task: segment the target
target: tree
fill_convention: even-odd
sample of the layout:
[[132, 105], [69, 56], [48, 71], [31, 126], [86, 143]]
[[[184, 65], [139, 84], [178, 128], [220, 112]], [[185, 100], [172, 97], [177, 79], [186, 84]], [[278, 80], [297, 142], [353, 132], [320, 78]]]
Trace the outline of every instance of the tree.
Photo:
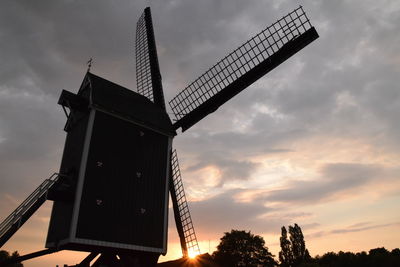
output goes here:
[[[19, 257], [19, 255], [17, 251], [14, 251], [10, 256], [10, 253], [9, 252], [4, 250], [0, 250], [0, 263], [5, 262], [3, 261], [9, 260], [14, 258]], [[9, 267], [23, 267], [23, 264], [21, 263], [13, 263], [15, 264], [7, 265]]]
[[317, 256], [313, 261], [319, 265], [316, 266], [327, 267], [396, 267], [400, 266], [400, 251], [398, 248], [393, 250], [390, 252], [383, 247], [379, 248], [371, 249], [368, 254], [364, 251], [356, 253], [339, 251], [338, 253], [330, 252], [326, 253], [322, 256]]
[[281, 236], [280, 240], [281, 250], [279, 254], [279, 258], [282, 267], [295, 267], [310, 261], [311, 258], [307, 249], [306, 248], [303, 234], [301, 228], [296, 224], [293, 226], [289, 226], [290, 241], [288, 240], [286, 228], [283, 226], [281, 230]]
[[295, 226], [289, 226], [289, 230], [291, 245], [293, 256], [293, 260], [294, 266], [297, 266], [304, 262], [307, 262], [311, 258], [307, 249], [306, 248], [303, 234], [301, 228], [296, 224], [293, 225]]
[[293, 255], [291, 249], [291, 244], [287, 237], [287, 231], [285, 227], [283, 226], [281, 229], [281, 233], [280, 242], [281, 250], [279, 253], [279, 261], [281, 262], [280, 266], [285, 267], [289, 267], [292, 265], [293, 261]]
[[261, 236], [251, 234], [250, 232], [235, 230], [231, 230], [231, 232], [226, 232], [221, 239], [220, 243], [217, 247], [217, 251], [212, 254], [216, 262], [222, 266], [236, 267], [237, 266], [255, 267], [260, 266], [270, 267], [277, 266], [277, 264], [273, 258], [274, 256], [269, 252], [264, 240]]

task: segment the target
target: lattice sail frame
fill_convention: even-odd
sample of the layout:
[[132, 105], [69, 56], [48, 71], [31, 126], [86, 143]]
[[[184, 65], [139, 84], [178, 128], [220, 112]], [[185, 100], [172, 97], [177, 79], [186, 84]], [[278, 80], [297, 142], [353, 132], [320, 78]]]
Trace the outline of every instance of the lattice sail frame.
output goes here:
[[162, 82], [162, 78], [160, 72], [155, 38], [150, 7], [147, 7], [137, 22], [135, 47], [136, 57], [136, 69], [137, 91], [160, 107], [165, 110], [165, 103]]
[[136, 73], [137, 91], [141, 94], [149, 99], [154, 102], [153, 93], [151, 72], [150, 61], [149, 48], [147, 36], [147, 32], [145, 19], [145, 15], [144, 11], [137, 23], [136, 30], [135, 54], [136, 60]]
[[177, 226], [180, 223], [182, 227], [183, 231], [184, 240], [186, 245], [186, 251], [182, 245], [182, 252], [185, 257], [200, 254], [200, 250], [194, 228], [186, 197], [184, 190], [178, 159], [176, 150], [173, 150], [171, 157], [171, 170], [173, 187], [175, 192], [177, 209], [180, 216], [175, 216], [175, 220], [179, 218], [181, 222], [176, 222]]
[[188, 86], [183, 90], [169, 102], [171, 108], [177, 121], [185, 116], [197, 108], [202, 104], [255, 67], [266, 60], [284, 46], [288, 42], [312, 28], [312, 26], [301, 5], [300, 7], [289, 13], [250, 39], [241, 46], [226, 56]]

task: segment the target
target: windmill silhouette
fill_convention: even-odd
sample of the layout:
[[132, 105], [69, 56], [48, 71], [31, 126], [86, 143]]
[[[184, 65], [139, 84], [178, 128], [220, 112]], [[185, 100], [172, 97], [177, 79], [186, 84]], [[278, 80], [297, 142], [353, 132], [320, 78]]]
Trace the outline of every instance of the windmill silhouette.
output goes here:
[[16, 260], [24, 260], [65, 249], [91, 252], [78, 266], [87, 266], [98, 256], [93, 266], [155, 266], [159, 256], [167, 251], [168, 200], [171, 195], [176, 226], [184, 258], [200, 253], [182, 182], [176, 150], [172, 150], [172, 142], [179, 128], [184, 132], [287, 59], [319, 37], [300, 6], [257, 34], [217, 63], [168, 102], [175, 117], [171, 120], [166, 110], [150, 8], [146, 8], [137, 23], [136, 34], [136, 63], [137, 93], [102, 78], [88, 71], [85, 76], [77, 94], [63, 90], [58, 102], [62, 106], [67, 118], [64, 129], [67, 134], [60, 170], [42, 183], [0, 226], [0, 245], [2, 246], [47, 199], [54, 201], [45, 250], [22, 256]]

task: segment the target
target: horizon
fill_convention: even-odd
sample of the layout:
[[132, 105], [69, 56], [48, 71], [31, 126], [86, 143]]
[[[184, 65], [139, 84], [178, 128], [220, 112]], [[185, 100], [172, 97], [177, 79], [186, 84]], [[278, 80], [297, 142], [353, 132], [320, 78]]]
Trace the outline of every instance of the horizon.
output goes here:
[[[400, 216], [398, 209], [400, 202], [400, 127], [397, 116], [400, 112], [399, 76], [400, 72], [400, 1], [389, 0], [379, 3], [372, 1], [279, 1], [169, 1], [155, 0], [151, 4], [155, 35], [166, 102], [219, 60], [254, 35], [301, 4], [321, 37], [288, 60], [174, 140], [174, 147], [178, 152], [184, 186], [201, 252], [212, 254], [224, 233], [234, 229], [250, 231], [263, 237], [269, 250], [278, 258], [280, 228], [296, 223], [302, 228], [307, 248], [313, 257], [327, 252], [350, 251], [355, 253], [381, 247], [391, 250], [400, 246]], [[38, 3], [5, 1], [0, 4], [0, 59], [3, 63], [0, 70], [0, 221], [4, 219], [46, 178], [59, 170], [65, 138], [64, 126], [65, 116], [57, 100], [63, 88], [76, 93], [87, 69], [86, 60], [93, 58], [91, 72], [131, 90], [136, 90], [134, 48], [136, 22], [149, 2], [121, 0], [117, 3], [93, 1], [42, 1]], [[11, 252], [16, 250], [22, 255], [44, 249], [52, 203], [47, 201], [1, 249]], [[62, 252], [23, 262], [26, 267], [50, 266], [75, 263], [86, 256], [77, 252]], [[159, 262], [181, 258], [181, 252], [172, 212], [169, 208], [168, 253], [160, 258]]]

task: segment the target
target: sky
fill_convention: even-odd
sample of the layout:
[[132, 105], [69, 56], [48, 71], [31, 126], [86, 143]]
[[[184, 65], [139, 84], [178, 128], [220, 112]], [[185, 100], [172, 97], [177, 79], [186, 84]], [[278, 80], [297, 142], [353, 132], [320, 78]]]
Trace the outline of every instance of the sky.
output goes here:
[[[201, 251], [212, 253], [224, 233], [232, 229], [245, 230], [263, 236], [270, 251], [278, 256], [281, 227], [298, 223], [303, 231], [307, 247], [313, 256], [330, 251], [361, 251], [383, 246], [390, 250], [400, 246], [400, 125], [397, 117], [400, 112], [400, 2], [396, 0], [319, 0], [290, 1], [230, 0], [160, 0], [148, 1], [64, 0], [54, 1], [2, 0], [0, 6], [0, 219], [4, 219], [45, 179], [59, 168], [65, 137], [64, 127], [65, 116], [57, 101], [62, 88], [76, 93], [87, 69], [87, 59], [94, 58], [91, 72], [128, 88], [136, 90], [134, 51], [136, 21], [149, 2], [152, 8], [154, 26], [165, 97], [169, 100], [225, 55], [266, 27], [301, 4], [320, 35], [318, 39], [187, 131], [174, 138], [174, 147], [178, 152], [186, 192]], [[24, 254], [43, 249], [51, 210], [50, 202], [44, 205], [2, 249]], [[61, 252], [25, 262], [26, 267], [51, 266], [78, 263], [86, 253]], [[170, 216], [168, 254], [159, 260], [173, 259], [182, 256], [172, 216]]]

